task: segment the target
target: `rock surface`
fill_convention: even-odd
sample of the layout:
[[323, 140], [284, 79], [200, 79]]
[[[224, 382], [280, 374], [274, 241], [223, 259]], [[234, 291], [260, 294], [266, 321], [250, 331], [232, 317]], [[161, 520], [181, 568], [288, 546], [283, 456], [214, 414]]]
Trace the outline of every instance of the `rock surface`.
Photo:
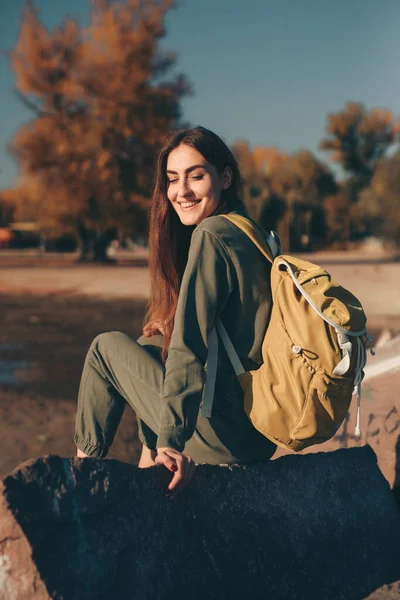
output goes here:
[[285, 456], [275, 461], [244, 467], [198, 466], [195, 481], [172, 502], [164, 499], [163, 490], [168, 474], [163, 467], [141, 470], [134, 466], [111, 460], [71, 459], [49, 456], [24, 463], [0, 483], [0, 598], [6, 600], [48, 599], [79, 600], [161, 600], [173, 598], [229, 600], [241, 599], [308, 600], [349, 600], [391, 597], [380, 594], [396, 589], [400, 574], [400, 514], [388, 484], [377, 466], [376, 456], [369, 446], [326, 453]]

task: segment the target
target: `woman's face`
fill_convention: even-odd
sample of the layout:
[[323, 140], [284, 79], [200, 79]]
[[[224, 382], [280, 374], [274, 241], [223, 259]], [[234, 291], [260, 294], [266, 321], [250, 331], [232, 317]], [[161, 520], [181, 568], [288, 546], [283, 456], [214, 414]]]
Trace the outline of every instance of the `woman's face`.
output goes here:
[[212, 214], [219, 204], [222, 190], [230, 186], [232, 178], [231, 169], [227, 166], [223, 174], [219, 174], [215, 167], [206, 161], [202, 154], [192, 147], [182, 144], [169, 153], [166, 171], [168, 182], [167, 196], [183, 224], [188, 226], [197, 225], [205, 218]]

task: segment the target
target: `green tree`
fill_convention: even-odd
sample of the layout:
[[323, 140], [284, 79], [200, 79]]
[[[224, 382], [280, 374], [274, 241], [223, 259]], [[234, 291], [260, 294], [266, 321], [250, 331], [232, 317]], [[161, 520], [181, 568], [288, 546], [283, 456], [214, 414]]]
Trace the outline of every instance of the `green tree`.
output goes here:
[[172, 5], [172, 0], [127, 0], [123, 3], [93, 0], [90, 26], [83, 30], [77, 21], [67, 17], [61, 25], [49, 31], [44, 27], [32, 2], [24, 8], [17, 45], [11, 55], [12, 66], [16, 75], [16, 87], [21, 100], [35, 112], [35, 118], [16, 133], [10, 149], [18, 161], [25, 180], [33, 186], [32, 203], [35, 207], [37, 220], [44, 228], [73, 230], [79, 234], [87, 251], [90, 242], [97, 240], [97, 259], [105, 260], [105, 240], [111, 227], [142, 234], [146, 228], [152, 182], [157, 155], [168, 131], [180, 124], [180, 101], [190, 90], [187, 79], [181, 75], [169, 75], [177, 60], [173, 53], [159, 50], [159, 40], [165, 34], [164, 17]]

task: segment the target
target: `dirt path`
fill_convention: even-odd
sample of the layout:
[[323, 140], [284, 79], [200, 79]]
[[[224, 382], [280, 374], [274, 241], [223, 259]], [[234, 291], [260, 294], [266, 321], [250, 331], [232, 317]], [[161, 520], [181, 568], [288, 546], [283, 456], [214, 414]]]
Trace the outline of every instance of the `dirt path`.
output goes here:
[[[136, 298], [147, 299], [149, 295], [149, 279], [146, 258], [140, 257], [127, 263], [116, 266], [96, 266], [81, 264], [73, 264], [71, 260], [55, 261], [50, 259], [46, 265], [29, 257], [19, 262], [14, 259], [6, 259], [0, 255], [0, 293], [71, 295], [79, 294], [102, 298]], [[362, 303], [368, 316], [376, 318], [391, 316], [395, 318], [400, 317], [400, 262], [356, 262], [352, 255], [341, 254], [336, 256], [336, 261], [324, 254], [320, 258], [316, 257], [332, 276], [336, 280], [353, 292]]]

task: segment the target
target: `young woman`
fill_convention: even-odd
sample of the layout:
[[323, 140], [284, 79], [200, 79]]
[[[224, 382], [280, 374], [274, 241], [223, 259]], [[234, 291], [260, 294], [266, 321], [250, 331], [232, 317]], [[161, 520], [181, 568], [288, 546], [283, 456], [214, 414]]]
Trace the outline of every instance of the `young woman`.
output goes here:
[[170, 498], [181, 491], [194, 475], [195, 463], [234, 464], [270, 459], [277, 447], [254, 429], [243, 409], [243, 393], [223, 346], [219, 344], [218, 365], [212, 414], [210, 418], [203, 417], [200, 410], [206, 375], [209, 336], [218, 317], [220, 317], [245, 369], [254, 369], [262, 363], [261, 346], [271, 309], [270, 265], [242, 230], [220, 215], [232, 212], [247, 216], [243, 205], [239, 198], [241, 179], [237, 163], [230, 150], [216, 134], [201, 127], [172, 133], [159, 155], [151, 213], [149, 237], [150, 255], [151, 295], [142, 336], [136, 342], [120, 332], [107, 332], [96, 337], [87, 354], [79, 391], [75, 439], [80, 457], [104, 457], [111, 445], [126, 403], [136, 411], [143, 450], [139, 467], [161, 464], [175, 473], [165, 495]]

